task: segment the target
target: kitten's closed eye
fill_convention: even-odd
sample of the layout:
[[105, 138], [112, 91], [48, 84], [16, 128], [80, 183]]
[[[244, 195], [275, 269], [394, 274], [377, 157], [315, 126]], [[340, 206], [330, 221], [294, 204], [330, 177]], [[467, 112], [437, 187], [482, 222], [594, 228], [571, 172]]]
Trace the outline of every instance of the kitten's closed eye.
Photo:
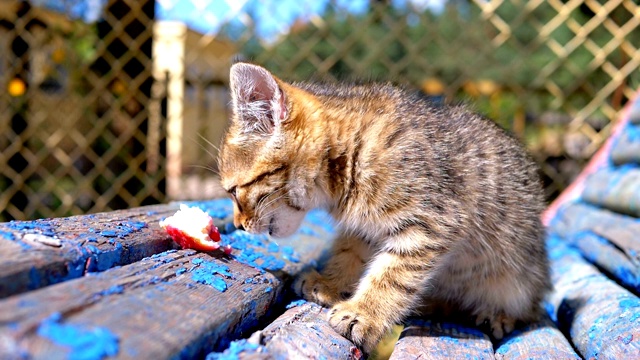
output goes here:
[[236, 196], [237, 196], [236, 194], [237, 188], [238, 187], [234, 186], [232, 188], [228, 190], [228, 192], [235, 202], [235, 200], [237, 200]]
[[239, 211], [242, 212], [242, 208], [237, 198], [236, 190], [237, 192], [237, 186], [234, 186], [228, 190], [228, 192], [232, 198], [232, 199], [235, 203]]

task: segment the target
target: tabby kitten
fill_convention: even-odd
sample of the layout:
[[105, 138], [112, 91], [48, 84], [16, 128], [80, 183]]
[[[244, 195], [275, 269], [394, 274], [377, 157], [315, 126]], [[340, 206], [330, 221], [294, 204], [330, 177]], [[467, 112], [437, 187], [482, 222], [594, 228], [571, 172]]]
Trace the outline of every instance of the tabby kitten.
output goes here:
[[230, 77], [234, 115], [221, 148], [219, 164], [222, 185], [234, 199], [234, 224], [252, 233], [268, 233], [275, 237], [285, 237], [295, 233], [308, 209], [325, 207], [338, 222], [343, 232], [333, 245], [333, 255], [321, 273], [310, 271], [295, 280], [294, 290], [308, 300], [332, 307], [328, 315], [331, 326], [369, 353], [390, 327], [420, 310], [440, 308], [455, 309], [490, 325], [492, 336], [499, 339], [512, 330], [516, 321], [533, 321], [538, 315], [540, 301], [550, 287], [549, 273], [540, 215], [544, 205], [536, 168], [519, 144], [493, 123], [461, 107], [435, 106], [416, 93], [386, 84], [347, 84], [285, 83], [260, 66], [239, 62], [231, 68]]

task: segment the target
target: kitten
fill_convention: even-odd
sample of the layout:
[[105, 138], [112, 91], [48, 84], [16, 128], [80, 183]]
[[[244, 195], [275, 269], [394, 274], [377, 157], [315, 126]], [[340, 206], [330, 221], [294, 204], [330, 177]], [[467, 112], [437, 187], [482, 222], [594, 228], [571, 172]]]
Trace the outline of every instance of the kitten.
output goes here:
[[368, 352], [393, 325], [424, 308], [453, 308], [490, 324], [493, 337], [500, 338], [513, 329], [516, 321], [531, 321], [537, 318], [541, 300], [550, 287], [548, 265], [540, 216], [544, 203], [536, 168], [518, 143], [492, 122], [461, 107], [435, 106], [416, 93], [386, 84], [343, 84], [285, 83], [260, 66], [238, 62], [231, 69], [230, 77], [234, 115], [221, 147], [219, 166], [222, 185], [234, 199], [234, 224], [253, 233], [268, 233], [275, 237], [285, 237], [295, 233], [308, 209], [325, 207], [339, 223], [342, 233], [333, 246], [333, 254], [321, 274], [312, 270], [295, 280], [294, 290], [308, 300], [332, 307], [328, 315], [331, 326]]

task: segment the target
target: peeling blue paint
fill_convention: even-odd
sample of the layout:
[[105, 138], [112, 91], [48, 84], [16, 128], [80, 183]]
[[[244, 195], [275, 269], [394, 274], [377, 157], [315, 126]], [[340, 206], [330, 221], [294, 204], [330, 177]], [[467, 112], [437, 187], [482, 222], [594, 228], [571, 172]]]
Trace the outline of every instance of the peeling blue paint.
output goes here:
[[107, 237], [114, 237], [118, 236], [117, 232], [114, 230], [104, 230], [100, 232], [99, 231], [99, 235]]
[[297, 263], [301, 260], [300, 259], [299, 254], [296, 253], [294, 248], [290, 246], [285, 246], [283, 247], [282, 248], [283, 258], [292, 262]]
[[624, 129], [624, 133], [630, 141], [635, 142], [640, 142], [640, 126], [635, 126], [631, 124], [627, 124], [626, 128]]
[[199, 208], [207, 213], [212, 217], [218, 219], [227, 219], [233, 215], [233, 205], [232, 200], [227, 198], [218, 199], [207, 201], [201, 201], [185, 202], [186, 205], [190, 206], [194, 206]]
[[623, 337], [619, 337], [619, 340], [623, 342], [625, 345], [629, 345], [633, 339], [633, 334], [628, 334], [628, 335]]
[[41, 220], [27, 221], [12, 221], [2, 224], [12, 230], [20, 232], [33, 232], [47, 236], [53, 237], [56, 235], [54, 226], [50, 220], [46, 220], [40, 219]]
[[206, 360], [234, 360], [238, 359], [240, 355], [255, 354], [259, 350], [260, 346], [256, 344], [250, 343], [245, 339], [235, 341], [231, 342], [228, 348], [224, 352], [220, 353], [211, 353], [207, 355]]
[[192, 279], [196, 282], [212, 286], [219, 291], [222, 292], [226, 291], [227, 287], [226, 282], [221, 278], [214, 275], [218, 274], [230, 278], [234, 277], [227, 266], [213, 262], [208, 261], [198, 258], [192, 260], [192, 263], [197, 266], [191, 270]]
[[8, 231], [0, 230], [0, 236], [8, 240], [15, 241], [15, 237], [13, 233]]
[[[569, 246], [558, 236], [550, 235], [547, 242], [551, 259], [552, 279], [555, 289], [546, 301], [545, 308], [556, 323], [569, 334], [572, 342], [583, 358], [622, 356], [626, 354], [637, 353], [640, 344], [632, 341], [628, 344], [620, 343], [617, 339], [626, 337], [638, 327], [637, 309], [640, 305], [640, 299], [626, 290], [618, 286], [601, 273], [598, 269], [587, 263], [577, 250]], [[628, 349], [619, 347], [628, 345]]]
[[314, 225], [321, 228], [329, 234], [333, 234], [336, 230], [335, 227], [335, 223], [333, 219], [326, 211], [318, 209], [311, 210], [306, 216], [305, 220]]
[[300, 234], [310, 236], [317, 237], [321, 235], [313, 229], [309, 226], [303, 224], [300, 228], [299, 231]]
[[100, 235], [109, 238], [124, 238], [134, 233], [139, 231], [147, 226], [145, 222], [137, 221], [122, 221], [115, 225], [114, 224], [115, 229], [105, 229], [97, 233]]
[[107, 329], [102, 327], [89, 328], [62, 323], [62, 317], [60, 313], [54, 313], [40, 324], [37, 330], [37, 334], [48, 339], [58, 345], [69, 349], [68, 359], [73, 360], [94, 360], [117, 355], [119, 350], [119, 339]]
[[307, 301], [303, 299], [299, 299], [301, 300], [297, 300], [293, 301], [286, 306], [286, 309], [290, 309], [294, 307], [301, 306], [307, 303]]
[[114, 285], [105, 290], [100, 292], [98, 295], [101, 296], [105, 296], [117, 294], [122, 294], [124, 291], [124, 286], [122, 285]]
[[276, 253], [280, 251], [280, 249], [277, 243], [273, 242], [270, 242], [267, 247], [267, 251]]
[[582, 255], [588, 260], [606, 270], [616, 278], [623, 284], [640, 292], [640, 270], [634, 260], [630, 258], [628, 253], [622, 251], [619, 247], [612, 243], [607, 239], [596, 234], [590, 231], [583, 231], [572, 234], [567, 237], [567, 241], [573, 246], [581, 251]]

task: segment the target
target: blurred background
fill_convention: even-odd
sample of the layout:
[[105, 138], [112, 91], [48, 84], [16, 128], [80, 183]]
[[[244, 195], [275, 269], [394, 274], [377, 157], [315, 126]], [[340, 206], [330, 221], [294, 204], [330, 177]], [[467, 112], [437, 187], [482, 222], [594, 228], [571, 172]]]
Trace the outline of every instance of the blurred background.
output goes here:
[[81, 214], [184, 199], [208, 198], [218, 194], [215, 177], [216, 148], [229, 116], [228, 73], [233, 60], [242, 59], [264, 65], [285, 80], [356, 78], [407, 83], [442, 102], [467, 102], [521, 138], [540, 164], [549, 201], [568, 185], [607, 136], [619, 112], [640, 85], [640, 1], [558, 0], [351, 0], [41, 0], [24, 1], [0, 0], [0, 221]]

